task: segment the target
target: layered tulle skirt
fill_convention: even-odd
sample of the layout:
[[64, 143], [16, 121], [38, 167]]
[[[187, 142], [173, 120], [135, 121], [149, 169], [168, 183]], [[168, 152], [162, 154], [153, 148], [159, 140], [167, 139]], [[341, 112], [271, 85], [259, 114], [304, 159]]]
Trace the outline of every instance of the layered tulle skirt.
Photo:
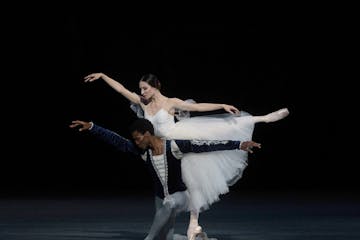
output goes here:
[[[184, 183], [187, 185], [190, 196], [190, 205], [189, 210], [202, 211], [206, 209], [213, 203], [219, 200], [220, 195], [227, 193], [230, 186], [237, 182], [242, 176], [243, 172], [247, 165], [248, 153], [241, 150], [228, 150], [226, 151], [220, 151], [204, 153], [191, 153], [185, 154], [182, 160], [182, 174]], [[253, 117], [246, 112], [242, 111], [239, 116], [228, 114], [211, 115], [194, 117], [184, 119], [176, 123], [168, 132], [166, 137], [170, 139], [188, 139], [211, 140], [234, 140], [247, 141], [252, 139], [254, 124]]]

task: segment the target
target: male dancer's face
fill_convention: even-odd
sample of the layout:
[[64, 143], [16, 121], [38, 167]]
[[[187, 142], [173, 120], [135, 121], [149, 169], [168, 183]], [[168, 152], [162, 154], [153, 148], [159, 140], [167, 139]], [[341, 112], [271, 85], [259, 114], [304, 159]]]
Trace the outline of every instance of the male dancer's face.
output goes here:
[[149, 137], [152, 135], [148, 132], [146, 132], [143, 134], [137, 131], [133, 131], [131, 135], [136, 145], [141, 149], [146, 150], [149, 146]]

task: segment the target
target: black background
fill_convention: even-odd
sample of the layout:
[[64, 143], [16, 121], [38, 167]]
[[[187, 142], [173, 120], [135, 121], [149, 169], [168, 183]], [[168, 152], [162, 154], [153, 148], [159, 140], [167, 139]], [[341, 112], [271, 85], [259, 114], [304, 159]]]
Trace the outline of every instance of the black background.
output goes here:
[[73, 11], [54, 16], [50, 14], [41, 18], [31, 18], [9, 23], [9, 32], [6, 44], [7, 75], [3, 89], [3, 143], [2, 171], [0, 184], [2, 196], [73, 196], [94, 195], [109, 196], [142, 191], [151, 192], [151, 182], [141, 160], [123, 153], [117, 153], [110, 147], [68, 127], [73, 119], [91, 120], [128, 138], [127, 126], [136, 117], [129, 107], [129, 102], [102, 81], [83, 83], [83, 77], [93, 72], [103, 72], [125, 85], [128, 89], [138, 92], [138, 81], [142, 74], [151, 72], [158, 76], [162, 84], [162, 92], [168, 97], [191, 98], [199, 102], [214, 102], [231, 104], [254, 115], [262, 115], [283, 107], [289, 107], [290, 115], [280, 122], [256, 124], [253, 139], [261, 143], [263, 148], [250, 156], [249, 165], [242, 179], [232, 188], [232, 192], [257, 191], [274, 192], [278, 191], [339, 192], [358, 193], [355, 157], [349, 157], [348, 153], [355, 150], [347, 147], [349, 140], [340, 136], [351, 123], [344, 119], [348, 115], [343, 103], [345, 84], [332, 79], [341, 65], [331, 61], [337, 50], [326, 51], [331, 42], [326, 40], [329, 32], [319, 31], [318, 25], [299, 21], [278, 21], [267, 19], [236, 20], [225, 23], [168, 23], [164, 21], [139, 21], [125, 20], [114, 13], [99, 13], [95, 15]]

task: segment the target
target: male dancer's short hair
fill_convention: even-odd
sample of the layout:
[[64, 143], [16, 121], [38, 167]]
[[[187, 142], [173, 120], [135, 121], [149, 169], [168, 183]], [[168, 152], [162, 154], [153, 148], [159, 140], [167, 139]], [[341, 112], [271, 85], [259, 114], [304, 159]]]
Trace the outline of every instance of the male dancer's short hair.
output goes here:
[[154, 135], [154, 128], [152, 123], [148, 120], [144, 118], [138, 118], [129, 126], [129, 130], [131, 134], [132, 133], [136, 131], [141, 132], [139, 133], [143, 134], [147, 131], [152, 135]]

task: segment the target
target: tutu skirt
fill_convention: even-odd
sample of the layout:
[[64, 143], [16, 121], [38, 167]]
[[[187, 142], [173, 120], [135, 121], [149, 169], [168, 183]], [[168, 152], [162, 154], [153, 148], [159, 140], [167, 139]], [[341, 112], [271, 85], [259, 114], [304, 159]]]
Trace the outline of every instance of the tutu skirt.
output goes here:
[[[219, 200], [220, 195], [228, 192], [230, 186], [237, 182], [242, 176], [243, 172], [247, 165], [248, 152], [240, 150], [228, 150], [226, 151], [221, 151], [202, 153], [190, 153], [184, 154], [182, 161], [182, 174], [184, 183], [187, 185], [190, 196], [190, 205], [189, 210], [202, 211], [208, 209], [211, 204]], [[233, 140], [248, 141], [252, 139], [254, 124], [253, 118], [249, 113], [242, 111], [239, 116], [228, 114], [222, 114], [193, 117], [184, 119], [176, 123], [167, 133], [167, 138], [172, 139], [187, 139], [210, 140]]]

